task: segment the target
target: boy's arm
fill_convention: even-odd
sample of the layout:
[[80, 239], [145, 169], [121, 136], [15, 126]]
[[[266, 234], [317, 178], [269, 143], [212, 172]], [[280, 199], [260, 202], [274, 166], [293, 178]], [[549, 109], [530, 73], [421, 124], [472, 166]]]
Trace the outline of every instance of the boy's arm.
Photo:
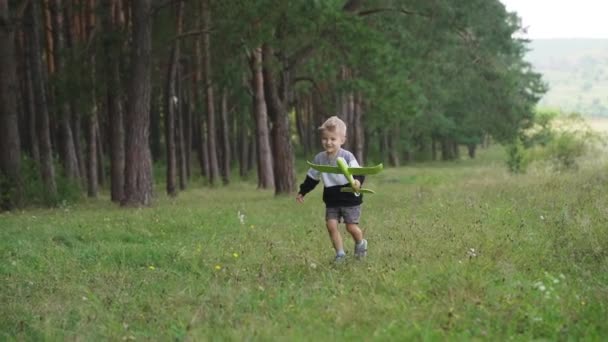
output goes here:
[[309, 192], [313, 190], [320, 181], [321, 180], [317, 180], [313, 179], [310, 175], [307, 175], [305, 180], [304, 181], [300, 186], [299, 194], [303, 196], [307, 194]]

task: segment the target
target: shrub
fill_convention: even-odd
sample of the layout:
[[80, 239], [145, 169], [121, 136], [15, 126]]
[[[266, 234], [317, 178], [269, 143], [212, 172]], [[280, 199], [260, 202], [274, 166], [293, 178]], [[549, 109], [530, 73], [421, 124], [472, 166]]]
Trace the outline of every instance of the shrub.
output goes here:
[[522, 141], [519, 136], [513, 143], [507, 146], [507, 151], [508, 155], [507, 164], [509, 171], [516, 173], [525, 173], [528, 163], [528, 159], [526, 154], [526, 150]]

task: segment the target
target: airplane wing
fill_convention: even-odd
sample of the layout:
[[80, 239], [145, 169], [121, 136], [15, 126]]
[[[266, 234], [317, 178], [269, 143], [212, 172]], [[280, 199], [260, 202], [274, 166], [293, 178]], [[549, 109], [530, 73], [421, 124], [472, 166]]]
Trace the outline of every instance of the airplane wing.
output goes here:
[[[379, 164], [371, 167], [349, 167], [348, 170], [352, 175], [366, 175], [377, 174], [383, 170], [383, 164]], [[322, 165], [314, 164], [308, 161], [307, 160], [308, 165], [314, 169], [323, 172], [327, 173], [331, 173], [342, 174], [342, 172], [340, 168], [336, 166]]]
[[367, 175], [376, 174], [382, 171], [383, 169], [383, 164], [377, 164], [379, 165], [368, 167], [350, 167], [348, 168], [349, 172], [353, 175]]
[[314, 164], [308, 161], [307, 160], [308, 165], [314, 169], [320, 171], [320, 172], [331, 173], [342, 174], [342, 172], [339, 167], [335, 166], [323, 165]]

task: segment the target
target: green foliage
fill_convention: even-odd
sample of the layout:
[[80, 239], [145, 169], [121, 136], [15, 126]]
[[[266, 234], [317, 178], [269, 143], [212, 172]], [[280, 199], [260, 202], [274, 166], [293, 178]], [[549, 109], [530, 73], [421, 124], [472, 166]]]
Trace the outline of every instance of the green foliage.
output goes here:
[[15, 203], [16, 197], [17, 188], [17, 184], [14, 179], [11, 179], [2, 172], [0, 172], [0, 212], [6, 209], [10, 209], [14, 207], [19, 205], [21, 203]]
[[577, 158], [583, 156], [587, 147], [586, 142], [579, 136], [575, 133], [571, 132], [562, 132], [553, 139], [547, 147], [547, 155], [553, 163], [555, 169], [559, 171], [564, 170], [577, 169]]
[[514, 142], [506, 146], [507, 156], [507, 165], [510, 172], [515, 173], [523, 173], [526, 171], [529, 161], [524, 144], [522, 143], [521, 139], [517, 138]]
[[[484, 150], [479, 157], [484, 165], [475, 160], [389, 169], [367, 180], [378, 194], [366, 197], [361, 224], [370, 243], [368, 260], [358, 262], [350, 258], [342, 265], [332, 265], [333, 251], [325, 230], [320, 188], [308, 195], [304, 205], [296, 205], [292, 198], [275, 198], [272, 191], [257, 191], [255, 182], [202, 191], [190, 190], [173, 199], [161, 196], [152, 208], [131, 210], [119, 208], [103, 199], [57, 209], [34, 210], [0, 215], [0, 281], [3, 287], [0, 296], [0, 335], [3, 340], [277, 340], [467, 340], [602, 340], [608, 333], [605, 319], [608, 315], [605, 286], [608, 281], [608, 236], [605, 232], [608, 183], [605, 161], [591, 168], [582, 167], [578, 173], [510, 175], [497, 163], [501, 150]], [[352, 252], [352, 241], [345, 240], [349, 258]]]
[[554, 110], [539, 110], [536, 116], [534, 125], [524, 133], [525, 148], [529, 149], [527, 155], [530, 161], [545, 162], [549, 162], [555, 171], [576, 170], [578, 167], [578, 160], [586, 154], [589, 153], [603, 142], [602, 137], [591, 129], [580, 114], [574, 113], [566, 115]]
[[23, 193], [24, 191], [23, 201], [26, 206], [46, 206], [69, 205], [77, 202], [82, 198], [80, 185], [78, 183], [68, 179], [62, 175], [62, 169], [59, 164], [55, 164], [56, 175], [57, 197], [53, 198], [46, 192], [40, 175], [40, 171], [36, 162], [25, 156], [22, 160], [22, 165]]

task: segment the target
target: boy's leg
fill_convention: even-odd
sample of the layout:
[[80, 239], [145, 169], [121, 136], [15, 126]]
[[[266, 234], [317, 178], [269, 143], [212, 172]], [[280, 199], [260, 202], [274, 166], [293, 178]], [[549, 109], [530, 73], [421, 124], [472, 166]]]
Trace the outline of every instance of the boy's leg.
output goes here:
[[346, 224], [346, 228], [352, 236], [355, 242], [354, 255], [359, 258], [367, 256], [367, 240], [363, 239], [363, 234], [361, 230], [357, 224]]
[[328, 219], [326, 222], [326, 226], [331, 240], [335, 250], [336, 250], [337, 255], [341, 253], [343, 254], [344, 252], [342, 238], [338, 228], [338, 220], [334, 219]]
[[355, 242], [356, 243], [360, 242], [363, 238], [363, 234], [361, 230], [358, 225], [359, 224], [353, 223], [346, 223], [346, 228], [353, 238]]

